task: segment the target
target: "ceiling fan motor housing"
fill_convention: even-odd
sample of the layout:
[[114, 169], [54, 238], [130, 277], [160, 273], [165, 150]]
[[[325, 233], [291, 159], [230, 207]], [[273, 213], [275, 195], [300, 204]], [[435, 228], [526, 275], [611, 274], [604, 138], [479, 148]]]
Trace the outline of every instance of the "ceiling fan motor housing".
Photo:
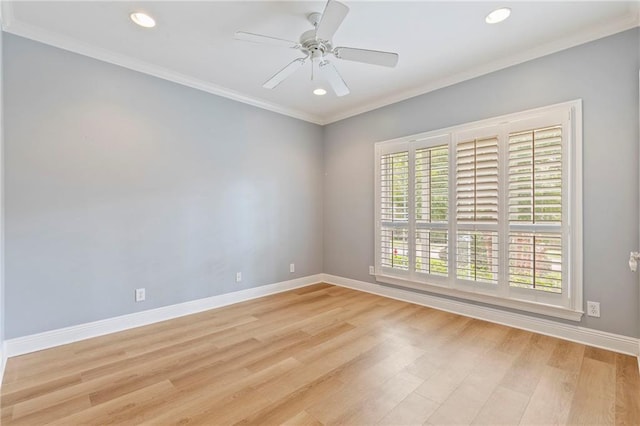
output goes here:
[[312, 57], [320, 55], [320, 56], [324, 56], [324, 54], [332, 51], [332, 47], [329, 41], [321, 40], [316, 38], [316, 34], [315, 30], [310, 30], [302, 33], [300, 40], [300, 44], [302, 52]]

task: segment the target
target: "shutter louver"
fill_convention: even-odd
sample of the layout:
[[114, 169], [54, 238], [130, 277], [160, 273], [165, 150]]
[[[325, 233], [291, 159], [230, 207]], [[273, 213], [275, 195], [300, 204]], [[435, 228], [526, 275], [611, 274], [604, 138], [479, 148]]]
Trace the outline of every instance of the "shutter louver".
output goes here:
[[448, 219], [449, 197], [449, 151], [448, 144], [430, 147], [415, 150], [415, 222], [416, 226], [415, 237], [415, 271], [435, 275], [448, 276], [448, 233], [445, 227]]
[[380, 172], [380, 216], [381, 220], [380, 241], [380, 258], [382, 267], [408, 271], [409, 260], [408, 256], [409, 252], [408, 235], [409, 205], [409, 158], [408, 151], [381, 155]]
[[384, 228], [381, 229], [381, 264], [383, 267], [392, 268], [403, 270], [408, 270], [408, 229], [402, 229]]
[[498, 137], [491, 137], [462, 142], [457, 144], [456, 161], [456, 218], [459, 223], [498, 223]]
[[435, 275], [448, 276], [448, 235], [447, 231], [435, 231], [427, 229], [416, 229], [416, 271]]
[[381, 159], [381, 192], [380, 196], [381, 206], [381, 220], [384, 222], [408, 222], [409, 192], [409, 185], [408, 152], [403, 152], [383, 155]]
[[373, 270], [375, 281], [523, 310], [570, 320], [580, 320], [582, 312], [583, 278], [583, 143], [582, 101], [575, 100], [392, 139], [375, 143], [375, 265]]
[[458, 231], [457, 235], [456, 250], [456, 272], [459, 279], [485, 282], [494, 284], [498, 282], [498, 261], [499, 257], [498, 234], [494, 231]]
[[[562, 125], [509, 133], [509, 150], [508, 215], [510, 228], [508, 249], [509, 263], [509, 286], [539, 290], [552, 293], [563, 293], [562, 259], [562, 186]], [[539, 232], [536, 226], [544, 226], [545, 232]]]
[[509, 222], [561, 224], [562, 215], [562, 130], [561, 125], [542, 129], [509, 134]]
[[542, 233], [538, 234], [513, 232], [509, 234], [509, 280], [511, 286], [532, 289], [536, 289], [556, 293], [562, 293], [562, 243], [560, 234]]
[[446, 223], [448, 219], [448, 193], [449, 187], [448, 182], [449, 158], [447, 145], [430, 148], [425, 148], [416, 150], [415, 164], [416, 212], [416, 223]]

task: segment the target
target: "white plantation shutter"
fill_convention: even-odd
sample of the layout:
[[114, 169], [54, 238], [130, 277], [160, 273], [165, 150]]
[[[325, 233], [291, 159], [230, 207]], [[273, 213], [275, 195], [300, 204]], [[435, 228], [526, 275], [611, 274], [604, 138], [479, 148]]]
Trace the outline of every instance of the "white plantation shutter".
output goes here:
[[376, 144], [375, 231], [375, 268], [376, 280], [399, 285], [578, 321], [582, 312], [582, 263], [581, 102], [573, 101], [565, 103], [397, 139]]
[[464, 223], [498, 223], [498, 136], [464, 141], [457, 144], [456, 155], [456, 193], [457, 221]]
[[509, 241], [508, 255], [509, 259], [509, 286], [539, 290], [551, 293], [561, 293], [563, 289], [563, 237], [562, 233], [563, 187], [563, 136], [562, 125], [549, 122], [548, 126], [509, 133], [508, 197]]
[[498, 233], [494, 231], [469, 231], [459, 230], [457, 234], [456, 249], [456, 273], [458, 278], [466, 280], [490, 283], [494, 284], [498, 282], [499, 264], [498, 265], [499, 254]]
[[561, 293], [562, 289], [562, 242], [560, 233], [539, 233], [509, 232], [509, 282], [511, 286], [532, 289], [542, 290], [554, 293]]
[[400, 270], [408, 270], [409, 264], [409, 176], [409, 156], [407, 151], [384, 154], [380, 159], [380, 228], [379, 254], [382, 267]]
[[[459, 279], [497, 284], [499, 274], [499, 246], [497, 228], [499, 216], [499, 167], [498, 136], [496, 134], [472, 139], [461, 138], [456, 147], [456, 217], [457, 225], [456, 248], [456, 275]], [[484, 225], [480, 230], [477, 225]]]
[[414, 181], [415, 195], [415, 272], [444, 276], [448, 275], [448, 234], [447, 227], [449, 204], [449, 149], [448, 144], [415, 149], [415, 177]]
[[512, 133], [509, 136], [509, 222], [562, 224], [562, 127], [558, 126]]

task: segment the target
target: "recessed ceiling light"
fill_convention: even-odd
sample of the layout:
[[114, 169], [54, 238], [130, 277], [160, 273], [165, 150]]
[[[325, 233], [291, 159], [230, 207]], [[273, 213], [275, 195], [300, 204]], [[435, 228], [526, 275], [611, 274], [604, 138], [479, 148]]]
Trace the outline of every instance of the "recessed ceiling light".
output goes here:
[[509, 17], [511, 13], [511, 8], [500, 8], [493, 11], [487, 15], [485, 19], [486, 23], [491, 24], [499, 23], [503, 21]]
[[328, 92], [324, 89], [322, 88], [318, 88], [314, 90], [313, 89], [313, 94], [318, 96], [322, 96], [326, 94]]
[[140, 26], [147, 28], [151, 28], [155, 26], [156, 24], [155, 20], [150, 16], [144, 13], [140, 12], [135, 12], [130, 14], [130, 17], [133, 22]]

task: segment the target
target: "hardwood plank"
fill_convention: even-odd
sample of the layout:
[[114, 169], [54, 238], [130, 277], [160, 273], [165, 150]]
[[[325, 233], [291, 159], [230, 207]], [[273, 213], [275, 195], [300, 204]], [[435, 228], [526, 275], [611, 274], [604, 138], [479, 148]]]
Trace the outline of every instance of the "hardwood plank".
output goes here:
[[577, 385], [579, 375], [578, 370], [572, 371], [547, 366], [544, 371], [532, 395], [519, 424], [526, 425], [549, 425], [566, 424], [570, 411], [573, 398]]
[[513, 356], [504, 355], [500, 356], [498, 351], [475, 356], [468, 360], [473, 360], [471, 368], [467, 367], [468, 374], [452, 392], [443, 400], [441, 404], [429, 418], [427, 422], [435, 424], [470, 424], [477, 416], [514, 362]]
[[294, 421], [292, 420], [302, 412], [304, 418], [308, 420], [313, 418], [313, 422], [319, 422], [305, 408], [324, 400], [345, 384], [334, 376], [330, 375], [324, 375], [316, 380], [280, 398], [274, 398], [274, 396], [263, 393], [263, 395], [268, 396], [275, 401], [267, 405], [260, 410], [243, 418], [238, 424], [278, 424]]
[[635, 358], [352, 290], [324, 284], [306, 287], [205, 312], [9, 359], [0, 396], [0, 421], [3, 425], [28, 424], [218, 424], [450, 424], [640, 424], [640, 379]]
[[364, 398], [344, 412], [334, 421], [327, 423], [348, 424], [373, 424], [377, 423], [399, 404], [399, 403], [414, 391], [423, 381], [423, 380], [406, 372], [401, 372], [374, 389]]
[[428, 399], [414, 392], [412, 392], [389, 412], [379, 423], [382, 425], [423, 425], [427, 420], [440, 405], [436, 402]]
[[162, 403], [169, 399], [175, 393], [175, 389], [169, 381], [163, 381], [145, 388], [109, 401], [109, 402], [79, 411], [69, 416], [50, 422], [54, 425], [101, 424], [118, 424], [126, 421], [128, 422], [144, 413], [148, 410], [152, 410], [154, 405]]
[[600, 361], [608, 364], [615, 365], [616, 361], [615, 353], [603, 349], [592, 347], [585, 347], [584, 353], [584, 357], [587, 358]]
[[591, 424], [604, 425], [614, 424], [615, 420], [616, 373], [615, 365], [584, 357], [577, 386], [572, 403], [571, 409], [567, 423], [585, 425]]
[[491, 395], [478, 414], [473, 420], [471, 424], [478, 425], [513, 425], [518, 424], [529, 402], [529, 396], [501, 387], [497, 387]]
[[15, 407], [11, 419], [13, 424], [19, 424], [30, 425], [39, 424], [66, 417], [80, 411], [90, 408], [92, 405], [90, 399], [87, 395], [81, 395], [74, 398], [70, 398], [56, 404], [50, 404], [45, 407], [38, 407], [32, 404], [27, 408], [23, 409], [19, 406]]
[[[404, 369], [424, 352], [412, 347], [397, 347], [383, 342], [369, 352], [375, 352], [372, 357], [364, 356], [349, 365], [331, 372], [332, 375], [341, 380], [345, 385], [335, 390], [329, 398], [314, 404], [308, 408], [308, 412], [324, 423], [337, 421], [339, 418], [348, 416], [349, 411], [360, 405], [376, 391], [392, 379], [403, 373]], [[421, 380], [407, 373], [406, 376], [417, 380]], [[384, 354], [388, 355], [381, 358], [377, 357]], [[373, 360], [378, 360], [374, 363], [369, 362]]]
[[540, 335], [532, 335], [527, 342], [502, 381], [500, 385], [513, 390], [527, 395], [531, 395], [535, 389], [547, 363], [560, 340], [551, 337]]
[[322, 426], [322, 423], [321, 423], [307, 412], [306, 411], [302, 411], [297, 414], [281, 424], [284, 426]]
[[[150, 422], [156, 424], [162, 424], [183, 422], [188, 423], [200, 421], [210, 423], [214, 418], [222, 423], [232, 423], [236, 422], [269, 404], [269, 400], [254, 388], [300, 365], [294, 358], [289, 358], [259, 372], [236, 379], [228, 376], [226, 381], [218, 379], [201, 382], [196, 386], [190, 386], [183, 389], [175, 398], [171, 407], [165, 407], [151, 417]], [[234, 405], [237, 400], [250, 401], [251, 405]], [[227, 421], [218, 420], [224, 417]]]
[[1, 403], [3, 407], [14, 405], [20, 402], [38, 397], [81, 382], [81, 377], [77, 374], [72, 374], [70, 375], [61, 375], [57, 378], [42, 384], [38, 383], [32, 384], [30, 381], [26, 386], [14, 391], [5, 389], [4, 384], [2, 390], [2, 396]]
[[558, 341], [556, 347], [547, 363], [549, 366], [569, 371], [579, 371], [582, 360], [585, 354], [585, 346], [577, 343], [566, 341]]
[[615, 354], [616, 366], [616, 386], [615, 423], [618, 425], [629, 425], [638, 424], [640, 417], [640, 394], [638, 390], [640, 389], [640, 381], [637, 358], [620, 354]]

